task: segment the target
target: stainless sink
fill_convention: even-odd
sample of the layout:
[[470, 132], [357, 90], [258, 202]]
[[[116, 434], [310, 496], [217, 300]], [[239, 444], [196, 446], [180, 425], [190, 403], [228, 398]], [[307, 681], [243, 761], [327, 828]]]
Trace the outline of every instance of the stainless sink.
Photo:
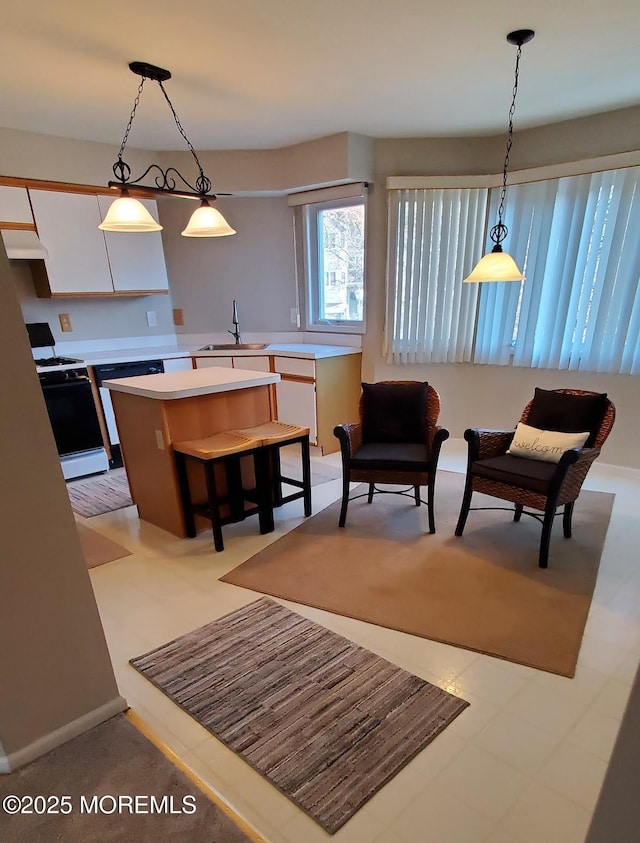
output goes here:
[[253, 343], [242, 343], [240, 344], [231, 343], [227, 344], [212, 344], [206, 345], [197, 350], [201, 351], [230, 350], [258, 350], [267, 348], [267, 344]]

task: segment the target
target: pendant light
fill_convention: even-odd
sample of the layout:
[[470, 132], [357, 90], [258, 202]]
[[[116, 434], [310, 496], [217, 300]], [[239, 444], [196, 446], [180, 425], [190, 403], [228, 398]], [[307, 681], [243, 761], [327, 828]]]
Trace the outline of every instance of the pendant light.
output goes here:
[[[137, 195], [167, 195], [200, 199], [200, 206], [193, 213], [181, 235], [191, 237], [216, 237], [232, 235], [236, 233], [219, 211], [211, 206], [216, 200], [216, 195], [211, 193], [211, 182], [205, 175], [197, 155], [182, 126], [162, 83], [172, 77], [168, 70], [143, 62], [132, 62], [128, 65], [132, 72], [142, 77], [113, 171], [116, 180], [108, 183], [109, 188], [119, 189], [119, 197], [110, 206], [104, 220], [98, 227], [103, 230], [115, 232], [143, 232], [160, 231], [162, 227], [139, 200], [130, 195], [130, 190]], [[199, 173], [194, 185], [190, 184], [173, 166], [164, 170], [158, 165], [152, 163], [138, 179], [131, 179], [131, 168], [122, 158], [146, 79], [157, 82], [170, 108], [177, 128], [187, 145], [197, 166]], [[143, 181], [152, 172], [154, 185], [143, 185]]]
[[503, 174], [497, 223], [490, 231], [490, 238], [495, 244], [491, 252], [482, 257], [468, 277], [464, 278], [464, 282], [486, 282], [519, 281], [524, 280], [524, 276], [511, 256], [502, 249], [502, 243], [508, 234], [508, 230], [503, 220], [507, 182], [507, 174], [511, 149], [513, 141], [513, 119], [518, 86], [519, 68], [523, 44], [527, 43], [533, 39], [535, 32], [529, 29], [510, 32], [507, 36], [507, 41], [517, 47], [513, 93], [509, 116], [506, 150], [503, 168]]

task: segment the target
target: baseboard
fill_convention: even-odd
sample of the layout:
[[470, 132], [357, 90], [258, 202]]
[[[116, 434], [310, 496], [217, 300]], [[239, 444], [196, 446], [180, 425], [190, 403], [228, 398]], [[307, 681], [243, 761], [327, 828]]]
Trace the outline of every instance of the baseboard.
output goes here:
[[0, 774], [10, 773], [105, 721], [127, 709], [128, 705], [125, 699], [121, 696], [117, 696], [108, 702], [40, 738], [28, 745], [7, 755], [0, 754]]

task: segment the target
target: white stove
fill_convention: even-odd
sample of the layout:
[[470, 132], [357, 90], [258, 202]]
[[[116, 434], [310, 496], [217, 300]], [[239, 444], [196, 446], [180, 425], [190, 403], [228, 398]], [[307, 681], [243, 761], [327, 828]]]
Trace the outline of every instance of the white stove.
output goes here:
[[[36, 357], [34, 351], [34, 359], [61, 464], [63, 475], [66, 479], [107, 471], [109, 466], [88, 371], [81, 360], [59, 356]], [[38, 350], [44, 347], [53, 348], [53, 339], [48, 323], [36, 323], [27, 326], [32, 347]]]

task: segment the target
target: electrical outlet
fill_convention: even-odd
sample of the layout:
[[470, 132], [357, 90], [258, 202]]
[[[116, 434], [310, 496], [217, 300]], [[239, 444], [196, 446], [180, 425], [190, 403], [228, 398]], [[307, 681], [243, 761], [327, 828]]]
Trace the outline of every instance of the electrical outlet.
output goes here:
[[69, 314], [64, 313], [59, 314], [59, 319], [60, 325], [62, 332], [72, 332], [72, 324], [71, 319]]
[[157, 327], [157, 316], [155, 311], [151, 310], [146, 312], [147, 325], [150, 327]]
[[173, 321], [174, 325], [179, 326], [184, 326], [184, 317], [182, 308], [173, 308]]
[[290, 321], [292, 325], [296, 325], [297, 326], [299, 325], [299, 321], [298, 312], [297, 308], [291, 308], [290, 311]]

